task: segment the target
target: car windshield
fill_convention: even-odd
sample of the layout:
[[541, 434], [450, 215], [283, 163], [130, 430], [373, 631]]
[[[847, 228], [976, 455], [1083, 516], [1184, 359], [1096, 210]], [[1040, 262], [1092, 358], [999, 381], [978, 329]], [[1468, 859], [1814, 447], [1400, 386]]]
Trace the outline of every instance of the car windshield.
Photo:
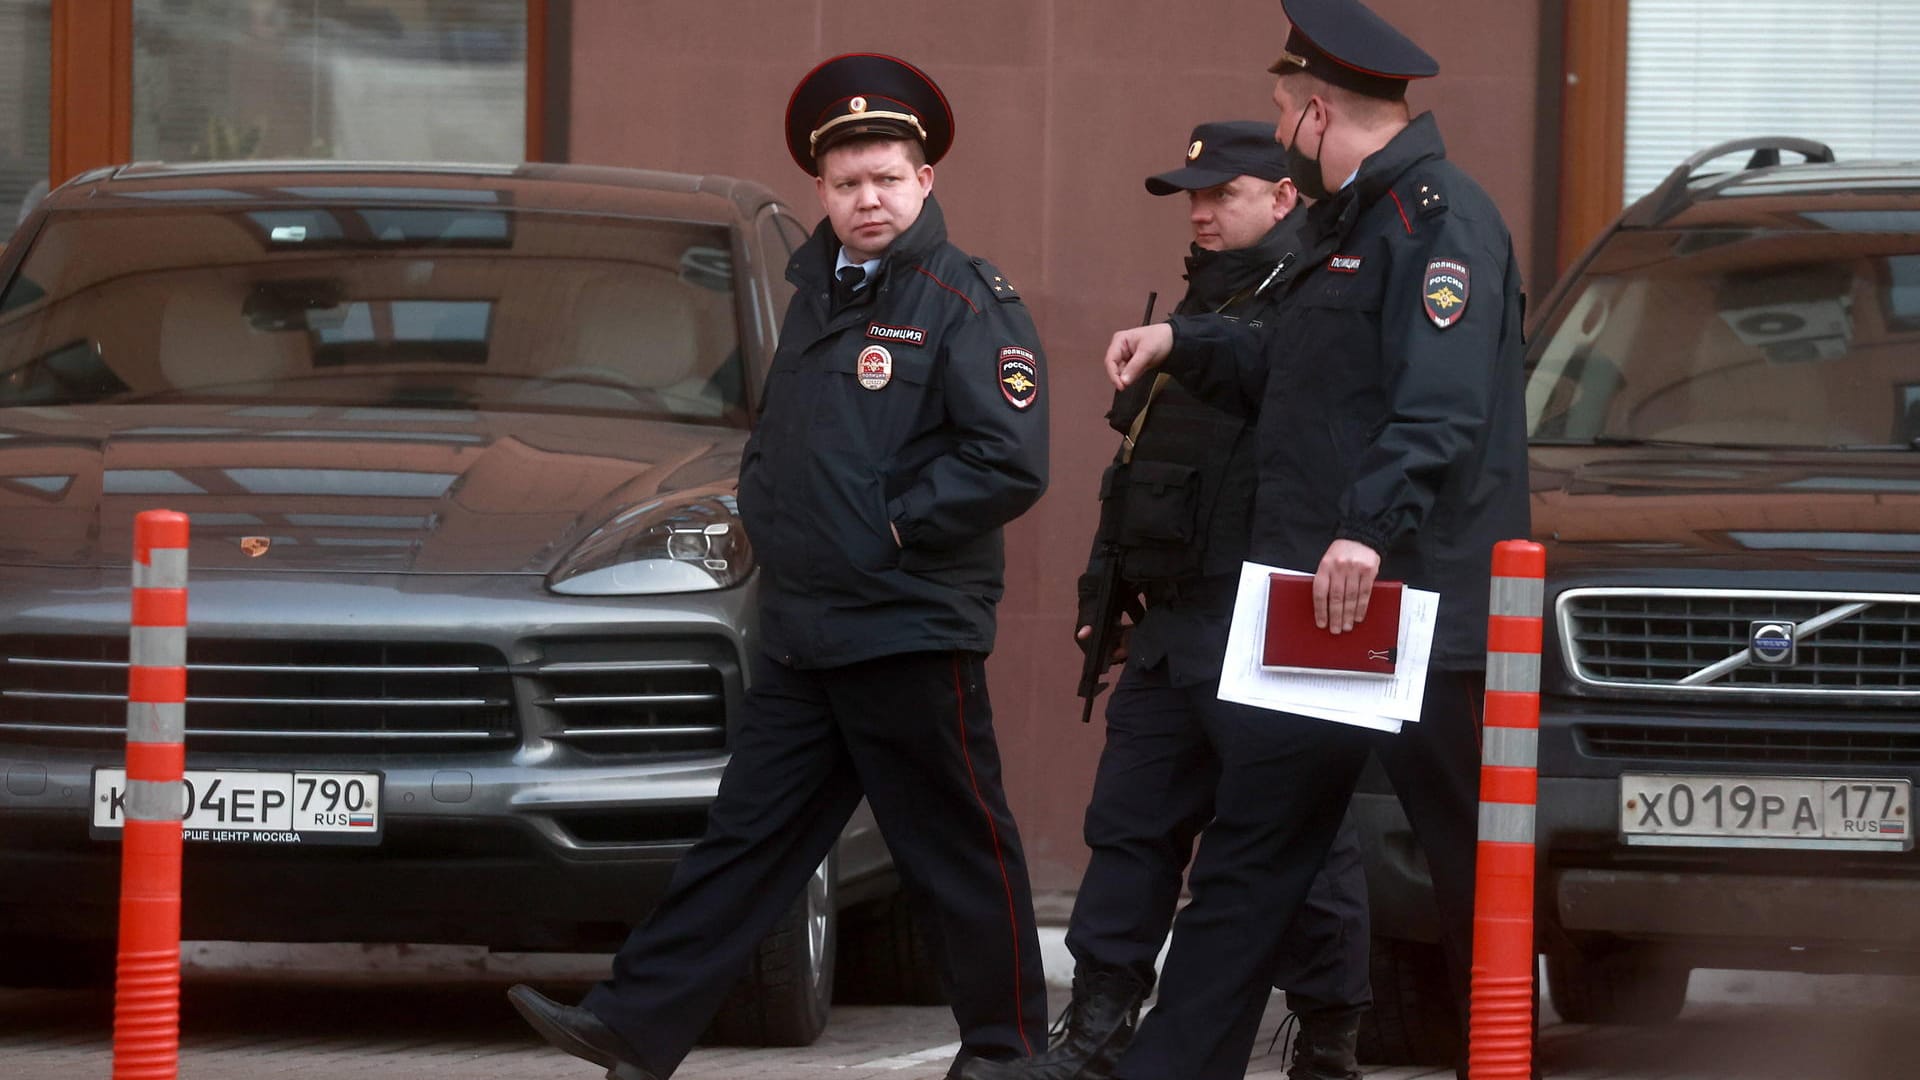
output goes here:
[[474, 207], [303, 204], [276, 209], [216, 207], [65, 211], [51, 215], [0, 299], [0, 407], [153, 402], [217, 401], [632, 414], [683, 422], [745, 427], [745, 375], [738, 345], [730, 231], [714, 224]]
[[1559, 305], [1530, 351], [1527, 398], [1530, 432], [1536, 442], [1659, 442], [1739, 447], [1912, 448], [1920, 437], [1920, 233], [1909, 221], [1902, 231], [1626, 231], [1611, 239]]

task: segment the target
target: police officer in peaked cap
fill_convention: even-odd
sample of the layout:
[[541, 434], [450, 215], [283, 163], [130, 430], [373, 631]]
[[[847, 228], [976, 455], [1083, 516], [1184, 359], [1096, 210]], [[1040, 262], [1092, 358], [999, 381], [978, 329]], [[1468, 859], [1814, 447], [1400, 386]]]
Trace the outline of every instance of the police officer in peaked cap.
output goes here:
[[1261, 329], [1213, 316], [1187, 315], [1115, 335], [1106, 358], [1109, 375], [1124, 389], [1159, 367], [1202, 399], [1256, 418], [1258, 471], [1249, 558], [1314, 573], [1316, 621], [1336, 634], [1364, 619], [1375, 579], [1397, 580], [1442, 594], [1421, 720], [1394, 735], [1274, 712], [1225, 749], [1214, 819], [1202, 835], [1189, 878], [1193, 900], [1175, 925], [1158, 1001], [1116, 1072], [1126, 1079], [1241, 1076], [1260, 1017], [1269, 961], [1291, 912], [1299, 909], [1333, 838], [1369, 749], [1385, 766], [1431, 869], [1449, 972], [1463, 1022], [1469, 973], [1477, 820], [1479, 711], [1484, 689], [1490, 558], [1495, 542], [1529, 535], [1519, 272], [1507, 228], [1489, 195], [1447, 158], [1436, 120], [1406, 107], [1407, 84], [1438, 73], [1432, 57], [1357, 0], [1284, 0], [1292, 28], [1275, 65], [1276, 137], [1289, 151], [1289, 175], [1316, 204], [1308, 214], [1307, 242], [1324, 255], [1290, 278], [1275, 322]]
[[[1022, 847], [1005, 798], [984, 673], [1003, 584], [1002, 527], [1036, 502], [1048, 479], [1046, 372], [1037, 334], [1016, 289], [995, 267], [948, 244], [932, 168], [953, 143], [953, 119], [940, 89], [920, 70], [893, 57], [858, 53], [828, 60], [802, 79], [787, 106], [787, 146], [812, 177], [826, 217], [788, 265], [795, 288], [741, 470], [739, 506], [758, 559], [759, 625], [746, 700], [732, 727], [731, 754], [702, 839], [681, 860], [664, 899], [615, 956], [612, 976], [571, 1007], [516, 986], [509, 995], [524, 1017], [555, 1046], [608, 1068], [610, 1077], [664, 1079], [680, 1064], [768, 933], [794, 906], [863, 796], [868, 800], [931, 941], [962, 1043], [954, 1064], [1030, 1054], [1045, 1045], [1045, 989]], [[824, 986], [771, 1036], [809, 1042], [826, 1020]]]
[[[1145, 380], [1116, 395], [1107, 420], [1123, 438], [1100, 487], [1105, 505], [1080, 593], [1079, 644], [1092, 648], [1099, 584], [1116, 571], [1131, 602], [1144, 610], [1114, 660], [1125, 665], [1106, 709], [1107, 733], [1083, 830], [1090, 852], [1065, 939], [1075, 962], [1073, 993], [1058, 1039], [1041, 1055], [1012, 1064], [969, 1063], [966, 1080], [1095, 1080], [1112, 1074], [1152, 984], [1195, 839], [1211, 817], [1222, 755], [1211, 739], [1215, 730], [1261, 714], [1216, 696], [1240, 566], [1246, 555], [1256, 473], [1254, 430], [1244, 416], [1207, 405], [1172, 380]], [[1146, 179], [1146, 190], [1155, 196], [1183, 195], [1192, 236], [1180, 314], [1218, 314], [1260, 328], [1276, 318], [1287, 276], [1313, 257], [1301, 237], [1306, 215], [1270, 120], [1201, 123], [1181, 145], [1182, 167]], [[1366, 891], [1357, 831], [1345, 823], [1305, 906], [1290, 924], [1273, 978], [1301, 1020], [1293, 1057], [1318, 1068], [1316, 1076], [1357, 1076], [1355, 1045], [1361, 1015], [1370, 1003]]]

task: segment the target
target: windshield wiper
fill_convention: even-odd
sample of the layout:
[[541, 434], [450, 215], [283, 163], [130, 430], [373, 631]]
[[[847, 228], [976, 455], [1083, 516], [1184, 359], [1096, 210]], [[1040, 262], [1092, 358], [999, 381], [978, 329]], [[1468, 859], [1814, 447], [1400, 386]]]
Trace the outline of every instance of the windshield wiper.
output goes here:
[[1903, 452], [1920, 450], [1920, 437], [1905, 443], [1873, 444], [1811, 444], [1704, 442], [1603, 435], [1585, 439], [1567, 438], [1530, 438], [1529, 444], [1535, 446], [1584, 446], [1614, 448], [1651, 447], [1714, 450], [1769, 451]]
[[1705, 443], [1676, 440], [1654, 439], [1607, 435], [1601, 435], [1588, 438], [1550, 438], [1534, 437], [1529, 440], [1530, 445], [1545, 446], [1641, 447], [1663, 447], [1705, 449], [1726, 448], [1726, 444]]

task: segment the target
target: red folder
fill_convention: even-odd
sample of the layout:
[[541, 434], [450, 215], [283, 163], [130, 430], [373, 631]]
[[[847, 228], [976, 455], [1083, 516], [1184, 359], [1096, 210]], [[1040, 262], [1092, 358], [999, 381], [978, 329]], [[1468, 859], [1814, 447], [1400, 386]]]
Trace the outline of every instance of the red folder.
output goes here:
[[1262, 667], [1269, 670], [1358, 673], [1390, 676], [1395, 672], [1403, 583], [1395, 581], [1375, 581], [1365, 619], [1356, 623], [1351, 631], [1336, 634], [1315, 625], [1312, 575], [1271, 574], [1264, 623]]

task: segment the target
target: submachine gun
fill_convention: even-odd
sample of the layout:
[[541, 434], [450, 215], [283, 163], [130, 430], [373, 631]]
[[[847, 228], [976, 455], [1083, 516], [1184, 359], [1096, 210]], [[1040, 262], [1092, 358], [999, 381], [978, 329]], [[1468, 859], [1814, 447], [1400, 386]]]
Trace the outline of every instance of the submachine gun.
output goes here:
[[[1121, 550], [1118, 540], [1118, 516], [1121, 510], [1121, 494], [1125, 489], [1125, 473], [1132, 456], [1137, 429], [1124, 437], [1118, 462], [1108, 471], [1103, 488], [1098, 532], [1101, 567], [1093, 599], [1092, 635], [1083, 645], [1085, 650], [1076, 693], [1083, 699], [1082, 723], [1090, 723], [1095, 698], [1109, 684], [1102, 679], [1122, 629], [1122, 615], [1138, 619], [1142, 613], [1137, 591], [1121, 577]], [[1150, 292], [1140, 326], [1150, 325], [1157, 293]]]

